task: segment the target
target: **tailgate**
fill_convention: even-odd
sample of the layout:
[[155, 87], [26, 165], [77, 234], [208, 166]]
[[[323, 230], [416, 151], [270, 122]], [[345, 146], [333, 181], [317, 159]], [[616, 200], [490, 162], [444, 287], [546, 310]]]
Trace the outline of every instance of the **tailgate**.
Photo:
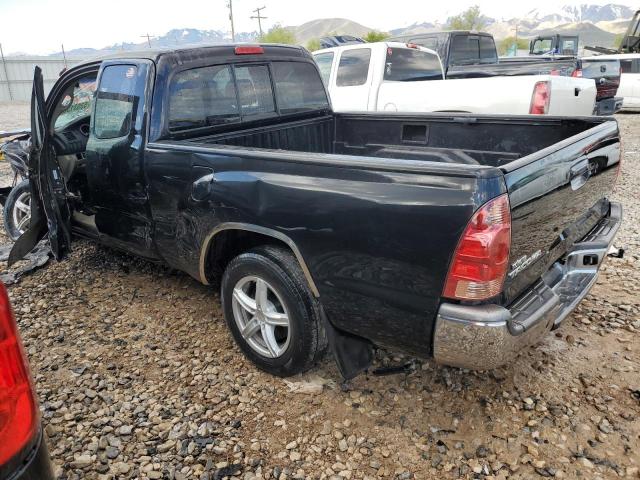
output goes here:
[[509, 303], [537, 280], [578, 241], [585, 237], [609, 211], [608, 196], [612, 190], [616, 179], [621, 153], [617, 121], [611, 120], [602, 123], [592, 128], [503, 167], [512, 210], [512, 239], [509, 271], [505, 280], [505, 300]]
[[592, 115], [594, 109], [596, 97], [596, 87], [592, 79], [577, 78], [564, 76], [548, 76], [551, 86], [549, 113], [551, 115], [587, 116]]
[[596, 80], [597, 96], [596, 100], [615, 97], [620, 83], [620, 62], [616, 59], [605, 59], [590, 58], [581, 60], [582, 66], [582, 77]]

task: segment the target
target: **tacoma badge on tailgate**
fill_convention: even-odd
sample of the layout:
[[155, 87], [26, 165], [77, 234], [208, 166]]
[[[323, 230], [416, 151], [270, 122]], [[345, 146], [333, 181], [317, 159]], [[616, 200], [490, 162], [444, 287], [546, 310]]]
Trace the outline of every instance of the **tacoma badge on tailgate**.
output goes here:
[[541, 250], [536, 250], [532, 255], [528, 256], [526, 255], [521, 257], [513, 263], [511, 267], [512, 269], [508, 274], [509, 278], [513, 278], [516, 276], [522, 271], [542, 256]]

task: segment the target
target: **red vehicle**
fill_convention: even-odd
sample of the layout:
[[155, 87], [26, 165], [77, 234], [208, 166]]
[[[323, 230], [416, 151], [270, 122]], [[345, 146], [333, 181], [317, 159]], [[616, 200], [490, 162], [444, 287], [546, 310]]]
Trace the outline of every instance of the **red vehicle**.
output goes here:
[[28, 362], [23, 349], [7, 293], [6, 288], [0, 283], [0, 480], [33, 480], [37, 479], [48, 480], [54, 478], [48, 451], [43, 435], [37, 402], [29, 370]]

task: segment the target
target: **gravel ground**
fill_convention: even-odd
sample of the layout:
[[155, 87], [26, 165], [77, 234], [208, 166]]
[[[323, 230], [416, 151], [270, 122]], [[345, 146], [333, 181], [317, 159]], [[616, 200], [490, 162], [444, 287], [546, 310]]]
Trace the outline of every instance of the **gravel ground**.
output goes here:
[[[382, 377], [362, 375], [342, 389], [334, 363], [327, 359], [302, 380], [325, 384], [312, 395], [293, 392], [296, 385], [257, 371], [236, 348], [224, 323], [217, 293], [180, 273], [80, 240], [68, 260], [61, 263], [51, 262], [9, 289], [31, 363], [49, 443], [58, 478], [220, 479], [231, 474], [238, 478], [399, 478], [638, 478], [640, 459], [640, 303], [639, 294], [640, 232], [640, 115], [617, 115], [623, 132], [625, 153], [623, 172], [614, 196], [625, 205], [625, 221], [616, 243], [627, 248], [625, 259], [608, 261], [593, 291], [555, 333], [550, 334], [538, 348], [526, 351], [508, 367], [485, 373], [438, 366], [429, 361], [415, 361], [416, 368], [408, 373]], [[411, 360], [393, 352], [377, 351], [377, 365], [397, 364]], [[26, 111], [0, 105], [0, 121]]]

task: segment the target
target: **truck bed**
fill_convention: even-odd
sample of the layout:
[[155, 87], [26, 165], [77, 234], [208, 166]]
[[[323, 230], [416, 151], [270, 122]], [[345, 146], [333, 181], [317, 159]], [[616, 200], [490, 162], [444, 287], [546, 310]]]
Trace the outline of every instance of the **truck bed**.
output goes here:
[[505, 166], [514, 161], [583, 132], [599, 124], [603, 120], [586, 117], [579, 119], [516, 117], [480, 117], [464, 114], [455, 117], [438, 115], [336, 113], [318, 118], [313, 118], [202, 137], [190, 138], [188, 142], [203, 145], [229, 145], [263, 149], [347, 155], [497, 167]]

